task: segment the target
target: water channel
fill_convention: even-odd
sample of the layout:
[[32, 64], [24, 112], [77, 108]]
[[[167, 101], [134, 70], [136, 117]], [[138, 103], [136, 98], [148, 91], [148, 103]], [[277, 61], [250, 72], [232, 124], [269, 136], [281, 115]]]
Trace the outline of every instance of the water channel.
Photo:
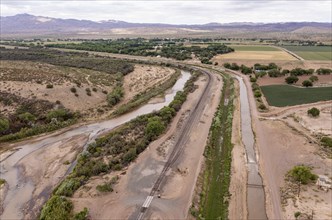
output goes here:
[[252, 128], [251, 112], [250, 110], [249, 99], [246, 87], [243, 81], [243, 78], [236, 76], [239, 82], [240, 87], [241, 117], [241, 129], [242, 141], [244, 145], [246, 150], [247, 160], [248, 176], [247, 185], [247, 201], [248, 215], [248, 219], [268, 219], [266, 214], [265, 201], [265, 195], [261, 176], [260, 175], [258, 167], [258, 163], [255, 151], [255, 143], [254, 134]]

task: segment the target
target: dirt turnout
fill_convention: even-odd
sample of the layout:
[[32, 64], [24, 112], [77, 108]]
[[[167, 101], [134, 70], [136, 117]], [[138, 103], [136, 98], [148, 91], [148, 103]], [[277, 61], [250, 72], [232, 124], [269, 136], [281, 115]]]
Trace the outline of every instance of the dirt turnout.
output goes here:
[[[179, 129], [188, 116], [188, 112], [197, 101], [195, 97], [199, 97], [207, 80], [201, 77], [197, 83], [198, 89], [192, 94], [190, 94], [187, 100], [174, 120], [171, 126], [165, 135], [151, 144], [137, 159], [134, 163], [130, 165], [124, 175], [120, 175], [119, 183], [115, 185], [114, 192], [101, 195], [92, 196], [87, 198], [81, 198], [79, 190], [75, 195], [73, 199], [75, 210], [79, 210], [83, 207], [88, 207], [93, 219], [110, 218], [111, 215], [113, 219], [136, 218], [137, 212], [144, 202], [170, 153], [173, 146], [173, 140]], [[190, 140], [186, 144], [184, 150], [168, 174], [160, 192], [161, 198], [154, 198], [149, 209], [145, 216], [146, 218], [182, 219], [186, 218], [191, 201], [196, 179], [202, 162], [204, 148], [213, 114], [218, 104], [220, 95], [221, 85], [221, 81], [215, 80], [211, 91], [213, 91], [205, 108], [199, 124], [195, 126], [190, 136]], [[97, 182], [101, 180], [93, 180]]]

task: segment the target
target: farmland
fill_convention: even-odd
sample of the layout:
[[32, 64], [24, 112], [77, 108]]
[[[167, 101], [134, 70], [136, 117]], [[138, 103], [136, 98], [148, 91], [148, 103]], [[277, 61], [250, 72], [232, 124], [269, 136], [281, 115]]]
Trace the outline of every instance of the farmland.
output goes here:
[[299, 56], [306, 60], [332, 60], [332, 47], [330, 46], [285, 46], [286, 49], [293, 52]]
[[278, 48], [264, 45], [228, 45], [236, 51], [281, 51]]
[[226, 54], [219, 55], [215, 57], [215, 61], [220, 62], [224, 60], [270, 60], [268, 61], [274, 60], [272, 61], [280, 60], [291, 61], [296, 60], [295, 58], [286, 52], [279, 49], [271, 46], [261, 45], [231, 45], [229, 46], [235, 50], [235, 52]]
[[308, 88], [300, 88], [292, 86], [286, 85], [272, 85], [268, 86], [262, 86], [261, 89], [269, 104], [269, 105], [279, 107], [291, 106], [310, 103], [315, 103], [313, 102], [332, 100], [332, 87]]

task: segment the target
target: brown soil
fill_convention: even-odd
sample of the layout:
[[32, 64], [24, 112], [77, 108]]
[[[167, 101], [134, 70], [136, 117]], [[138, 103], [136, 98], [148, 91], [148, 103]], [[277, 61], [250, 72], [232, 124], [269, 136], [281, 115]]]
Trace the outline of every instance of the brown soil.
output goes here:
[[39, 212], [41, 207], [45, 202], [47, 198], [41, 196], [43, 191], [49, 189], [53, 189], [63, 178], [67, 170], [70, 163], [76, 158], [78, 153], [82, 150], [82, 147], [87, 140], [87, 135], [77, 135], [70, 139], [65, 143], [59, 142], [43, 147], [25, 157], [19, 162], [18, 166], [22, 167], [24, 176], [32, 180], [35, 187], [32, 197], [33, 197], [33, 202], [32, 206], [26, 206], [26, 212], [25, 219], [31, 219], [36, 217], [35, 215]]
[[171, 75], [175, 73], [175, 70], [170, 68], [164, 67], [155, 66], [139, 65], [135, 65], [135, 71], [125, 76], [124, 81], [125, 96], [124, 100], [128, 101], [138, 94], [160, 83], [162, 83], [166, 81]]

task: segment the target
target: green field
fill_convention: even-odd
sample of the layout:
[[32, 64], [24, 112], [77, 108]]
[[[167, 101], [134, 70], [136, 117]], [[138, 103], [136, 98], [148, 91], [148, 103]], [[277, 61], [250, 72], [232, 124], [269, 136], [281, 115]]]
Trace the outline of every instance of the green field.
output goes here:
[[280, 51], [279, 49], [274, 47], [262, 45], [230, 45], [228, 46], [232, 48], [236, 51]]
[[306, 60], [332, 60], [332, 47], [330, 46], [285, 46], [286, 49], [293, 52], [299, 56]]
[[262, 86], [261, 89], [269, 104], [269, 105], [278, 107], [291, 106], [310, 103], [315, 103], [313, 102], [332, 100], [332, 87], [308, 88], [301, 88], [288, 85], [271, 85], [269, 86]]

